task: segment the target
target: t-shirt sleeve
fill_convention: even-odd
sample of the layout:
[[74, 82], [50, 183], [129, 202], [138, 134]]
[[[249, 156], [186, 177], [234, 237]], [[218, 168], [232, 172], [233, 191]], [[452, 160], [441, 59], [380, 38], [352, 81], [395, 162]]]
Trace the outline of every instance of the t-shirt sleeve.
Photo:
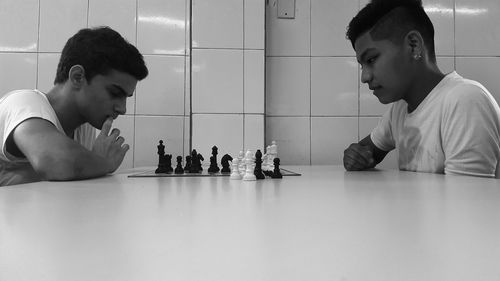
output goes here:
[[500, 158], [500, 128], [499, 111], [498, 106], [491, 95], [478, 86], [470, 85], [460, 85], [447, 98], [444, 105], [443, 124], [442, 128], [443, 148], [445, 155], [445, 174], [460, 174], [489, 177], [494, 177], [497, 164]]
[[0, 119], [1, 139], [0, 150], [1, 156], [7, 159], [11, 159], [6, 150], [5, 145], [8, 137], [17, 126], [24, 121], [31, 118], [40, 118], [48, 121], [55, 125], [57, 122], [53, 113], [47, 106], [47, 102], [44, 97], [35, 92], [27, 91], [22, 93], [14, 93], [4, 98], [2, 102], [0, 102]]
[[394, 103], [385, 113], [380, 119], [377, 126], [373, 129], [370, 135], [371, 139], [375, 146], [381, 150], [386, 151], [390, 151], [395, 148], [395, 144], [394, 137], [392, 132], [391, 121], [394, 107]]

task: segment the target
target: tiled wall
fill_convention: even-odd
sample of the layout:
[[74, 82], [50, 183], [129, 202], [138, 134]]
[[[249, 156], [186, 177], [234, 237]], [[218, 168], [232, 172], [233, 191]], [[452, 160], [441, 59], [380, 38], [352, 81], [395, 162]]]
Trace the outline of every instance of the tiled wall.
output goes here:
[[[144, 54], [151, 76], [139, 83], [134, 97], [128, 102], [126, 115], [117, 119], [115, 125], [120, 128], [132, 149], [127, 155], [122, 168], [157, 164], [156, 147], [159, 138], [166, 142], [167, 152], [175, 155], [186, 155], [191, 147], [196, 148], [208, 158], [213, 145], [219, 146], [219, 154], [229, 153], [234, 156], [241, 149], [261, 149], [272, 140], [278, 140], [280, 156], [283, 164], [341, 164], [343, 151], [347, 145], [367, 135], [387, 107], [380, 104], [359, 81], [359, 71], [353, 51], [345, 36], [345, 26], [366, 0], [296, 0], [296, 19], [277, 19], [276, 0], [7, 0], [0, 1], [0, 96], [12, 89], [35, 88], [47, 91], [51, 88], [60, 52], [67, 38], [84, 26], [108, 25], [119, 31]], [[500, 4], [495, 0], [423, 0], [435, 25], [438, 62], [443, 71], [457, 70], [460, 74], [481, 81], [500, 101], [500, 47]], [[384, 162], [384, 166], [395, 167], [396, 157], [392, 154]], [[190, 14], [193, 19], [190, 35]]]
[[[349, 41], [345, 39], [346, 26], [350, 20], [369, 0], [296, 0], [295, 19], [285, 19], [277, 18], [277, 0], [269, 0], [266, 9], [266, 141], [278, 140], [279, 154], [283, 164], [342, 164], [343, 151], [349, 144], [367, 136], [387, 107], [380, 104], [365, 85], [359, 82], [360, 75], [354, 52]], [[500, 3], [496, 0], [423, 0], [424, 5], [435, 27], [436, 33], [435, 39], [438, 64], [443, 72], [447, 73], [455, 69], [465, 77], [477, 80], [484, 84], [496, 98], [500, 102]], [[380, 166], [387, 167], [397, 167], [397, 153], [391, 153]]]
[[211, 153], [211, 149], [215, 144], [218, 148], [219, 158], [227, 153], [235, 157], [240, 150], [250, 149], [254, 151], [264, 148], [264, 73], [265, 66], [264, 51], [265, 0], [193, 0], [192, 11], [192, 95], [192, 147], [203, 154], [207, 160]]
[[107, 25], [118, 31], [130, 42], [136, 45], [144, 56], [150, 71], [148, 78], [138, 83], [135, 96], [127, 101], [127, 114], [118, 118], [113, 124], [120, 129], [131, 149], [120, 168], [127, 168], [135, 166], [155, 165], [157, 161], [156, 147], [159, 139], [165, 140], [167, 153], [182, 155], [189, 149], [189, 65], [189, 28], [190, 0], [37, 0], [1, 0], [0, 5], [0, 96], [13, 89], [26, 88], [37, 88], [46, 92], [52, 87], [60, 52], [67, 39], [82, 28], [103, 25]]

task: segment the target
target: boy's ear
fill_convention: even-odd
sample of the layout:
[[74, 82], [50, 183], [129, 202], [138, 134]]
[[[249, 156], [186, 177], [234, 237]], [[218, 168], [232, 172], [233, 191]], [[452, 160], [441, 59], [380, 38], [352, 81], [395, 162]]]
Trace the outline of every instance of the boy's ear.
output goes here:
[[73, 86], [77, 88], [81, 88], [84, 82], [85, 83], [86, 82], [85, 73], [85, 69], [80, 65], [75, 65], [71, 67], [69, 71], [69, 80]]
[[405, 43], [406, 45], [409, 49], [410, 53], [413, 58], [418, 60], [419, 59], [424, 55], [424, 41], [419, 31], [413, 30], [409, 32], [408, 32], [405, 38]]

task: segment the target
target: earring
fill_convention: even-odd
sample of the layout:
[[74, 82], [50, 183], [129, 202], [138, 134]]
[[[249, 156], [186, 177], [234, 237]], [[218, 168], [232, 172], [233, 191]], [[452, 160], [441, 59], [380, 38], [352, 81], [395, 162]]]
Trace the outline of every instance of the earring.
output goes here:
[[422, 58], [421, 54], [419, 53], [415, 54], [413, 55], [415, 56], [413, 56], [415, 60], [418, 60]]

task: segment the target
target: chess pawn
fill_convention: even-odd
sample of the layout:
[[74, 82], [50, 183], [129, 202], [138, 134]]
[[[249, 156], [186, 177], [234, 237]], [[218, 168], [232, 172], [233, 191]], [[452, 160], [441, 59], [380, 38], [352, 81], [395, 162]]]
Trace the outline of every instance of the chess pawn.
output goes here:
[[248, 150], [245, 156], [245, 160], [246, 166], [245, 173], [243, 177], [243, 180], [246, 181], [254, 181], [256, 180], [256, 176], [254, 174], [254, 164], [255, 160], [253, 159], [253, 155], [252, 151]]
[[184, 172], [184, 170], [182, 166], [182, 156], [177, 156], [177, 165], [174, 172], [176, 174], [183, 174]]
[[236, 158], [232, 161], [232, 165], [230, 179], [235, 180], [240, 180], [241, 178], [241, 177], [240, 173], [238, 169], [239, 169], [239, 162], [238, 158]]
[[279, 158], [275, 158], [273, 161], [274, 163], [274, 167], [273, 174], [270, 176], [273, 178], [282, 178], [282, 175], [280, 171], [280, 160]]

